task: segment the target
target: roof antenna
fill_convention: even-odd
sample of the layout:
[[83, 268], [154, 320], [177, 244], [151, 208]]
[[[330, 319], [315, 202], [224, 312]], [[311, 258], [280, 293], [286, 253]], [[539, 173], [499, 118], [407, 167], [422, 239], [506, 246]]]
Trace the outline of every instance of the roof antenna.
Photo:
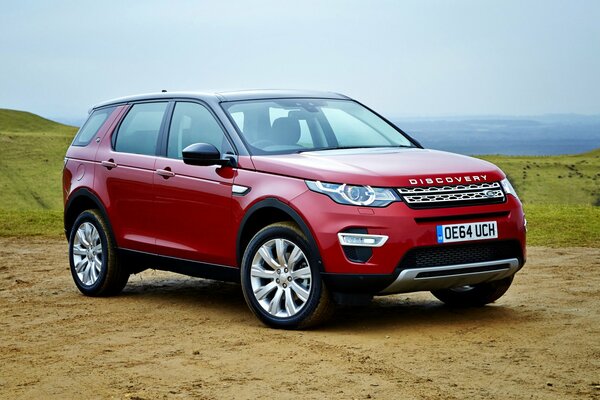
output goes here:
[[162, 93], [166, 93], [168, 91], [166, 89], [162, 89], [161, 91]]

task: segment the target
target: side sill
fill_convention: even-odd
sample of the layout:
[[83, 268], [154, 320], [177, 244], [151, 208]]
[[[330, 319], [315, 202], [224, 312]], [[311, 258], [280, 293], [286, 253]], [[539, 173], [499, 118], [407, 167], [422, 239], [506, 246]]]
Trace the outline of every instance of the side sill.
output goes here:
[[240, 272], [239, 268], [235, 267], [207, 263], [191, 260], [177, 258], [120, 248], [118, 252], [120, 258], [125, 264], [131, 273], [138, 273], [148, 269], [154, 269], [178, 273], [184, 275], [208, 279], [231, 282], [240, 282]]

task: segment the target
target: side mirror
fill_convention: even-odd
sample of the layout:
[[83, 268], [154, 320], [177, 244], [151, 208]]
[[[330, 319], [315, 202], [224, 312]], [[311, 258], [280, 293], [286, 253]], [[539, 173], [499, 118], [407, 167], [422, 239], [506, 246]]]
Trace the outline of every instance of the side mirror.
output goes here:
[[183, 163], [191, 165], [208, 166], [215, 165], [226, 166], [231, 165], [231, 159], [222, 159], [219, 150], [214, 145], [206, 143], [196, 143], [188, 146], [182, 151]]

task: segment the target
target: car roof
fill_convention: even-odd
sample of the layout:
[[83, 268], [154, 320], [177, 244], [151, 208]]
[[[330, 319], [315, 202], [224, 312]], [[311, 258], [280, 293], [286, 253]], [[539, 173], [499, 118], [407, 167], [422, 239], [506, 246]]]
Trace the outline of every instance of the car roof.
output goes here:
[[209, 102], [240, 101], [245, 100], [277, 99], [278, 98], [316, 98], [339, 99], [350, 99], [347, 96], [333, 92], [319, 91], [297, 90], [268, 89], [270, 90], [249, 90], [227, 91], [201, 92], [163, 92], [143, 94], [123, 97], [105, 101], [95, 105], [92, 109], [95, 109], [107, 106], [127, 103], [136, 101], [168, 99], [173, 98], [182, 98], [197, 99]]

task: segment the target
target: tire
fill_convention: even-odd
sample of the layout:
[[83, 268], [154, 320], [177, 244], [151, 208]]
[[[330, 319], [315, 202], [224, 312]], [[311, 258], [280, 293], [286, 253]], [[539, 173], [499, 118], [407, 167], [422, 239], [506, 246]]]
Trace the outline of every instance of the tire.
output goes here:
[[118, 263], [116, 245], [106, 221], [98, 210], [91, 209], [83, 212], [78, 216], [74, 223], [69, 236], [69, 255], [71, 274], [76, 285], [83, 294], [89, 296], [109, 296], [119, 294], [126, 285], [130, 275], [125, 268]]
[[496, 281], [488, 282], [475, 285], [456, 288], [439, 290], [431, 292], [434, 296], [449, 306], [458, 307], [480, 307], [495, 301], [505, 294], [511, 285], [513, 280], [513, 276]]
[[301, 230], [291, 222], [280, 222], [265, 227], [254, 236], [246, 248], [243, 256], [241, 270], [241, 281], [244, 297], [250, 309], [263, 323], [274, 328], [287, 329], [302, 329], [318, 325], [330, 318], [334, 311], [335, 307], [330, 295], [321, 277], [318, 265], [319, 256], [315, 253]]

